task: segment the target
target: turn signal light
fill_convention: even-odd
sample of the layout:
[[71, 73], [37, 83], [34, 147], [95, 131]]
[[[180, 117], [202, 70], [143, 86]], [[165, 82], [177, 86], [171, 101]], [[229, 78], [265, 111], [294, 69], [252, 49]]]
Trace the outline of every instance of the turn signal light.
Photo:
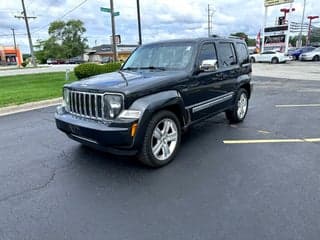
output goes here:
[[134, 123], [131, 128], [131, 137], [134, 137], [136, 135], [138, 124], [136, 123]]

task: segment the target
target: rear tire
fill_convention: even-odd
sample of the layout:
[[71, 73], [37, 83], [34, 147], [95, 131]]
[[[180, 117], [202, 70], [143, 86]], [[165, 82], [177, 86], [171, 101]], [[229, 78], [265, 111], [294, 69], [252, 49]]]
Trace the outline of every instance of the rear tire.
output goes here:
[[169, 111], [164, 110], [157, 113], [153, 116], [148, 124], [145, 136], [143, 142], [141, 150], [138, 156], [139, 161], [145, 165], [150, 167], [157, 168], [164, 166], [169, 163], [173, 160], [176, 154], [180, 144], [181, 138], [181, 127], [180, 122], [176, 115]]
[[319, 61], [320, 59], [320, 57], [317, 55], [313, 57], [313, 61]]
[[226, 113], [226, 117], [230, 122], [231, 123], [237, 123], [241, 122], [245, 119], [248, 109], [248, 104], [249, 100], [248, 97], [248, 93], [244, 88], [240, 88], [240, 89], [237, 93], [237, 94], [234, 107], [230, 110], [228, 110], [224, 113]]
[[279, 59], [275, 57], [273, 58], [272, 58], [271, 62], [272, 64], [276, 64], [279, 63]]

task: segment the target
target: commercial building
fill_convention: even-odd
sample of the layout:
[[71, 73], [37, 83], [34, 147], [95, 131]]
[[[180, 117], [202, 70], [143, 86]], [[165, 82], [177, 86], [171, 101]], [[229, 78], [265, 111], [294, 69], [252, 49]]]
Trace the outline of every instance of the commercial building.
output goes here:
[[15, 47], [9, 46], [1, 46], [0, 44], [0, 65], [21, 65], [22, 61], [23, 61], [22, 54], [19, 48], [15, 49]]
[[[97, 46], [86, 50], [86, 54], [88, 55], [88, 60], [91, 62], [107, 62], [111, 60], [112, 60], [113, 55], [112, 48], [111, 44], [102, 44], [104, 45]], [[130, 55], [138, 46], [136, 45], [130, 45], [119, 44], [117, 47], [118, 60], [121, 61], [125, 61]]]

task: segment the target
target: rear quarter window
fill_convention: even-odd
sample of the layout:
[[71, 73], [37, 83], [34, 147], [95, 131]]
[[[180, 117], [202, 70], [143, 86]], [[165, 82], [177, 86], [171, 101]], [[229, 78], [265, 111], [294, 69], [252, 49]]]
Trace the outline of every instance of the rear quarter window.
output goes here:
[[247, 46], [243, 43], [236, 43], [236, 48], [238, 55], [239, 63], [241, 64], [245, 63], [249, 63], [249, 56]]

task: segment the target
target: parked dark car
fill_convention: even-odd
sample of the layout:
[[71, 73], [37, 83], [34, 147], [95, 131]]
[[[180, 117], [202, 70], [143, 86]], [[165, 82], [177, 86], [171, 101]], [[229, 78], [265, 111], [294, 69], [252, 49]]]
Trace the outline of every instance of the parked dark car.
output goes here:
[[173, 40], [147, 44], [140, 47], [133, 53], [119, 71], [100, 75], [84, 80], [65, 85], [63, 91], [64, 101], [63, 105], [58, 107], [55, 116], [57, 127], [71, 138], [86, 145], [116, 154], [137, 155], [141, 162], [152, 167], [160, 167], [170, 162], [175, 156], [180, 144], [182, 131], [187, 130], [189, 126], [224, 111], [229, 122], [236, 123], [243, 121], [247, 113], [249, 100], [252, 91], [251, 78], [252, 69], [246, 43], [241, 39], [215, 37], [185, 40]]
[[80, 57], [73, 57], [75, 58], [71, 58], [65, 61], [66, 64], [80, 64], [86, 62]]
[[306, 47], [299, 48], [288, 54], [293, 57], [291, 58], [294, 60], [298, 60], [300, 56], [302, 53], [306, 53], [311, 51], [315, 49], [315, 47], [310, 46]]

